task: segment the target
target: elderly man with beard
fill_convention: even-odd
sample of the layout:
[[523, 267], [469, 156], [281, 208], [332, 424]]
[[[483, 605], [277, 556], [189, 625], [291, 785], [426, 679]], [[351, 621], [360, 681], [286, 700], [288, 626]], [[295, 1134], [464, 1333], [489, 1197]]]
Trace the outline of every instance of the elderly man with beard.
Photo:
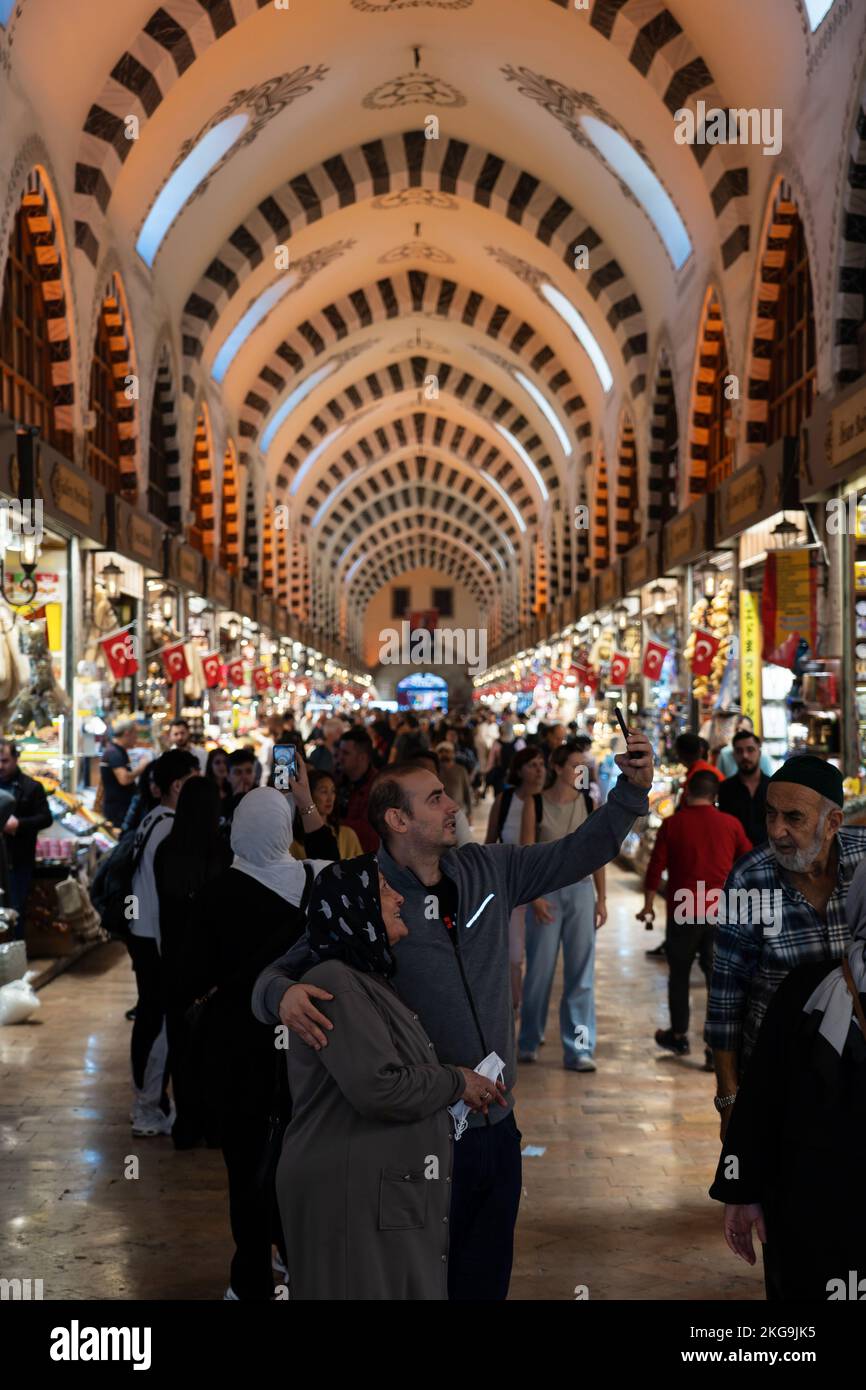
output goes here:
[[804, 755], [789, 759], [770, 779], [766, 789], [766, 819], [768, 842], [740, 859], [724, 884], [724, 914], [720, 912], [704, 1036], [707, 1046], [713, 1050], [717, 1079], [716, 1108], [720, 1115], [723, 1141], [741, 1075], [749, 1059], [773, 994], [790, 971], [801, 964], [840, 960], [850, 941], [846, 917], [848, 885], [866, 850], [866, 828], [842, 827], [843, 779], [839, 770], [819, 757]]

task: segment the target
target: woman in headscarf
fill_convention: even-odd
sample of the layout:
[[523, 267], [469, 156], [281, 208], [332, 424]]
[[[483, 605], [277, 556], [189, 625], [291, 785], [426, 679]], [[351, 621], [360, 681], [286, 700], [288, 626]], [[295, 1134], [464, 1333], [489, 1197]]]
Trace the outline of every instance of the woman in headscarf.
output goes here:
[[866, 1272], [866, 1206], [859, 1200], [866, 1158], [866, 859], [859, 864], [848, 889], [846, 912], [852, 941], [843, 960], [798, 966], [786, 977], [774, 995], [738, 1091], [710, 1197], [725, 1203], [724, 1234], [730, 1249], [752, 1266], [755, 1262], [752, 1227], [763, 1244], [765, 1282], [768, 1299], [821, 1301], [864, 1297], [866, 1282], [850, 1291], [851, 1271], [855, 1287]]
[[382, 878], [374, 855], [369, 854], [325, 868], [314, 883], [308, 915], [309, 944], [321, 960], [303, 979], [331, 993], [332, 1000], [317, 1003], [334, 1025], [320, 1051], [293, 1042], [286, 1055], [294, 1113], [285, 1135], [276, 1184], [287, 1251], [289, 1297], [293, 1300], [446, 1300], [447, 1292], [448, 1219], [451, 1188], [451, 1122], [447, 1108], [461, 1100], [485, 1114], [502, 1089], [466, 1068], [439, 1064], [421, 1021], [399, 998], [395, 947], [409, 933], [400, 916], [401, 896]]
[[207, 1092], [217, 1125], [228, 1174], [231, 1228], [236, 1247], [227, 1299], [266, 1300], [273, 1296], [271, 1248], [275, 1224], [274, 1192], [262, 1186], [257, 1178], [267, 1142], [278, 1059], [274, 1030], [256, 1022], [249, 1007], [252, 988], [259, 972], [278, 955], [291, 947], [305, 928], [304, 900], [308, 871], [289, 854], [295, 798], [309, 828], [307, 840], [313, 859], [309, 882], [326, 859], [336, 857], [336, 844], [310, 799], [306, 771], [302, 764], [290, 795], [272, 788], [254, 788], [239, 801], [231, 827], [232, 866], [207, 884], [197, 900], [186, 975], [186, 996], [189, 1001], [209, 996], [198, 1053], [203, 1063], [202, 1089]]

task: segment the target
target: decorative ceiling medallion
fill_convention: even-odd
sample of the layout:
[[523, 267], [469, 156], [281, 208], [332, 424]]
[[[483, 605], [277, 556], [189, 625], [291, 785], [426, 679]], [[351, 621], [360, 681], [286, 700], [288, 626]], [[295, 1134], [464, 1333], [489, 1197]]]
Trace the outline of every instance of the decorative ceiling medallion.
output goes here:
[[352, 7], [364, 13], [378, 13], [391, 12], [399, 10], [426, 7], [452, 11], [468, 9], [475, 0], [351, 0]]
[[501, 70], [506, 80], [517, 83], [520, 94], [536, 102], [559, 122], [577, 144], [591, 154], [610, 174], [617, 182], [624, 196], [644, 213], [645, 210], [626, 183], [618, 175], [580, 125], [579, 117], [586, 112], [609, 125], [629, 143], [651, 169], [656, 172], [645, 146], [631, 135], [590, 93], [577, 91], [553, 79], [525, 68], [506, 65]]
[[418, 241], [410, 241], [392, 249], [378, 258], [378, 264], [392, 264], [414, 259], [418, 259], [438, 264], [455, 264], [454, 258], [447, 253], [427, 243]]
[[541, 284], [548, 282], [550, 277], [537, 267], [524, 260], [501, 247], [485, 246], [485, 251], [501, 265], [512, 272], [516, 277], [533, 290], [537, 297], [544, 302], [540, 289]]
[[166, 181], [208, 132], [231, 116], [243, 111], [249, 111], [250, 122], [242, 134], [231, 146], [185, 202], [184, 208], [199, 198], [206, 192], [211, 181], [238, 152], [252, 143], [271, 120], [299, 98], [313, 91], [316, 83], [323, 80], [329, 69], [321, 65], [315, 69], [307, 64], [292, 71], [273, 77], [253, 88], [240, 90], [188, 140], [181, 147], [166, 177]]
[[287, 293], [295, 294], [308, 283], [313, 276], [358, 244], [354, 238], [340, 240], [314, 250], [290, 262], [290, 271], [299, 278]]
[[419, 187], [412, 187], [376, 197], [370, 206], [375, 210], [403, 209], [410, 206], [422, 206], [437, 210], [458, 211], [458, 200], [436, 190]]
[[433, 107], [461, 107], [467, 105], [467, 99], [455, 87], [441, 79], [422, 72], [411, 72], [400, 75], [381, 85], [362, 99], [362, 107], [373, 110], [387, 110], [414, 104], [422, 104]]

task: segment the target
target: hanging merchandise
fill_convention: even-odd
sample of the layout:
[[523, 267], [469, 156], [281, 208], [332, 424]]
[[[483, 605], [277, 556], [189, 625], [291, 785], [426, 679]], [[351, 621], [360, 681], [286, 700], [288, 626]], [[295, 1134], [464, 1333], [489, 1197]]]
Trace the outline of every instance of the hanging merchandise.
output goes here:
[[614, 652], [611, 662], [610, 675], [610, 685], [617, 687], [623, 686], [628, 678], [631, 664], [631, 659], [629, 655], [619, 652]]
[[188, 677], [190, 672], [186, 656], [184, 641], [180, 641], [169, 646], [164, 647], [161, 654], [166, 677], [170, 682], [175, 683]]
[[70, 701], [55, 679], [45, 620], [25, 621], [20, 624], [19, 645], [22, 655], [29, 658], [29, 671], [27, 679], [15, 699], [9, 712], [8, 725], [13, 732], [22, 733], [33, 727], [38, 730], [48, 727], [53, 720], [69, 712]]
[[684, 655], [694, 677], [693, 694], [696, 700], [714, 699], [718, 693], [727, 667], [734, 634], [733, 614], [731, 608], [734, 583], [729, 577], [719, 581], [716, 591], [711, 597], [701, 597], [693, 604], [689, 618], [691, 631], [684, 650]]
[[131, 625], [117, 630], [99, 641], [99, 645], [105, 655], [113, 680], [118, 681], [136, 674], [139, 669]]
[[658, 642], [650, 640], [645, 645], [642, 667], [642, 674], [649, 679], [654, 681], [659, 679], [664, 661], [670, 648]]

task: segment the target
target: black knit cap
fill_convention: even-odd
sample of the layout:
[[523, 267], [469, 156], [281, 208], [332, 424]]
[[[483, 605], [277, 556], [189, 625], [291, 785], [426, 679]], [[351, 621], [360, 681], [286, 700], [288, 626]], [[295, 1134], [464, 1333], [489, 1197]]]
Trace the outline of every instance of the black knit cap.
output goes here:
[[790, 756], [770, 778], [770, 783], [791, 783], [811, 788], [840, 807], [844, 805], [843, 781], [842, 772], [832, 764], [817, 756], [805, 754]]

